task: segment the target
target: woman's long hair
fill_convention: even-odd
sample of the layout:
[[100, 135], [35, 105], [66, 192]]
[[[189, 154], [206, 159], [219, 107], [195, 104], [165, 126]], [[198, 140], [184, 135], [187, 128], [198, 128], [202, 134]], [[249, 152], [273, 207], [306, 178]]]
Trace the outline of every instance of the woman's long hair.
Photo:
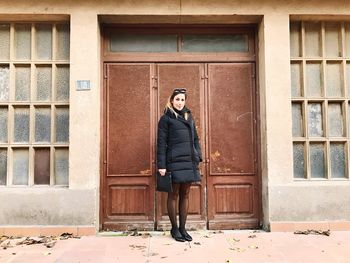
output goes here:
[[[169, 96], [165, 107], [165, 113], [168, 109], [169, 110], [176, 116], [177, 119], [178, 117], [178, 113], [174, 110], [171, 100], [171, 96]], [[185, 120], [188, 120], [188, 116], [189, 116], [188, 112], [185, 112], [184, 115]]]

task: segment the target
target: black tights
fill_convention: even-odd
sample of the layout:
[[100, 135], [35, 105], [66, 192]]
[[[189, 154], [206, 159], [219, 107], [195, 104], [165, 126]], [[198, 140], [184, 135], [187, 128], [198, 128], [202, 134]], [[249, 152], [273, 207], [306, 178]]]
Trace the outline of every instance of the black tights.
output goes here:
[[168, 214], [171, 222], [172, 228], [176, 228], [178, 225], [177, 226], [176, 209], [176, 203], [179, 196], [179, 201], [178, 205], [179, 209], [179, 227], [181, 228], [185, 228], [189, 203], [189, 199], [190, 183], [174, 183], [172, 184], [173, 188], [173, 192], [168, 193], [167, 206]]

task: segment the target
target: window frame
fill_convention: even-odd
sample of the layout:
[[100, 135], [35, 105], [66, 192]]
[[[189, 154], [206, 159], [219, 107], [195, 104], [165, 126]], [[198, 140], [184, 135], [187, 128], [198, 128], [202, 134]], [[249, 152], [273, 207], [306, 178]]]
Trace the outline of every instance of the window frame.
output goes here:
[[[347, 66], [350, 62], [350, 51], [347, 55], [345, 45], [350, 45], [350, 43], [345, 43], [346, 36], [350, 41], [350, 30], [346, 31], [346, 28], [350, 29], [350, 23], [342, 21], [296, 20], [290, 20], [290, 54], [291, 76], [291, 101], [292, 111], [294, 104], [301, 104], [301, 122], [302, 136], [295, 136], [292, 133], [293, 151], [294, 154], [294, 145], [301, 143], [304, 145], [304, 178], [296, 177], [294, 169], [295, 161], [293, 153], [293, 179], [297, 181], [300, 180], [323, 180], [327, 181], [332, 180], [349, 180], [350, 169], [349, 165], [350, 129], [350, 88], [349, 90], [350, 75], [346, 76], [347, 72]], [[325, 163], [324, 162], [325, 174], [324, 178], [315, 177], [311, 177], [310, 145], [314, 143], [323, 143]], [[323, 136], [309, 136], [309, 128], [308, 105], [311, 103], [320, 103], [322, 111]], [[307, 90], [307, 70], [306, 66], [310, 63], [320, 63], [320, 81], [321, 95], [313, 97], [308, 95]], [[331, 145], [339, 143], [344, 144], [344, 157], [345, 177], [332, 177], [331, 156]], [[313, 23], [319, 23], [320, 27], [319, 32], [319, 40], [320, 56], [308, 56], [306, 53], [306, 26]], [[340, 73], [339, 71], [341, 96], [329, 96], [327, 93], [327, 65], [335, 63], [340, 65]], [[343, 129], [343, 136], [330, 136], [329, 110], [332, 103], [335, 104], [340, 104]], [[338, 50], [339, 56], [328, 56], [326, 52], [326, 41], [327, 25], [338, 25]], [[298, 83], [293, 76], [293, 64], [299, 64], [299, 92], [294, 91], [293, 83]], [[300, 46], [296, 49], [296, 43]], [[294, 117], [292, 117], [293, 123], [295, 122]], [[299, 93], [300, 97], [295, 95]]]
[[[34, 22], [1, 22], [1, 25], [10, 25], [10, 31], [9, 55], [8, 59], [0, 59], [0, 66], [8, 66], [9, 70], [9, 97], [7, 101], [0, 101], [0, 107], [8, 108], [7, 121], [7, 142], [0, 142], [0, 149], [7, 149], [7, 169], [6, 184], [0, 187], [45, 187], [50, 186], [67, 187], [69, 184], [69, 121], [70, 107], [69, 96], [70, 90], [69, 86], [70, 78], [70, 65], [69, 50], [64, 53], [65, 57], [58, 57], [59, 52], [65, 48], [59, 50], [59, 36], [58, 27], [64, 26], [64, 37], [69, 37], [63, 41], [68, 41], [68, 49], [70, 49], [70, 25], [69, 21], [36, 21]], [[50, 167], [49, 184], [34, 184], [35, 154], [35, 149], [49, 149]], [[15, 149], [27, 149], [29, 154], [28, 163], [28, 184], [23, 184], [19, 185], [13, 184], [13, 168], [14, 162], [13, 155]], [[14, 142], [14, 125], [15, 109], [24, 107], [29, 109], [29, 140], [26, 142]], [[37, 88], [36, 77], [37, 69], [44, 66], [51, 68], [51, 80], [50, 99], [47, 101], [40, 101], [35, 98], [35, 91]], [[16, 44], [15, 32], [17, 25], [27, 25], [30, 29], [30, 59], [17, 59], [15, 55]], [[50, 126], [50, 141], [44, 142], [39, 142], [35, 141], [36, 108], [50, 109]], [[51, 26], [51, 59], [40, 59], [37, 55], [36, 49], [37, 47], [37, 28], [42, 25]], [[20, 67], [28, 67], [30, 73], [29, 100], [16, 100], [15, 94], [16, 92], [16, 69]], [[56, 164], [55, 153], [61, 149], [67, 150], [67, 166], [68, 180], [67, 184], [55, 184], [55, 170]], [[57, 116], [56, 113], [58, 108], [64, 108], [68, 109], [68, 142], [56, 142], [56, 138], [55, 133], [57, 125], [56, 120]], [[67, 91], [67, 100], [57, 100], [57, 85], [56, 78], [59, 67], [68, 67], [68, 76], [67, 80], [68, 84]]]

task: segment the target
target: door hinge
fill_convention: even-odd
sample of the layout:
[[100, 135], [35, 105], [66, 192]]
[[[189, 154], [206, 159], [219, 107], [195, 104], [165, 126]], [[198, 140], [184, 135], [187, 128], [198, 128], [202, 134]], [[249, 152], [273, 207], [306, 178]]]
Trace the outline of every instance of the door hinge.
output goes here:
[[159, 88], [158, 87], [158, 78], [155, 76], [153, 76], [152, 79], [152, 87], [155, 89]]

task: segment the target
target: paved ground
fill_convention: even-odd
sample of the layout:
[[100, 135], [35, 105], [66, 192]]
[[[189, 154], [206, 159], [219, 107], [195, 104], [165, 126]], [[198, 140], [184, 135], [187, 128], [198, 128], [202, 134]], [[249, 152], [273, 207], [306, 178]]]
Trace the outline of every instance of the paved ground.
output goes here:
[[47, 248], [44, 244], [26, 245], [15, 245], [25, 239], [9, 239], [2, 242], [0, 252], [0, 263], [9, 262], [13, 263], [26, 262], [51, 262], [64, 263], [87, 262], [125, 262], [129, 263], [138, 262], [162, 262], [224, 263], [265, 263], [269, 262], [290, 263], [350, 263], [350, 232], [331, 232], [330, 236], [315, 234], [304, 235], [291, 233], [242, 231], [192, 231], [194, 241], [181, 243], [175, 241], [170, 237], [169, 232], [143, 232], [136, 236], [126, 236], [122, 233], [102, 233], [96, 236], [90, 236], [78, 238], [69, 238], [65, 240], [59, 240], [55, 243], [49, 240], [45, 243], [49, 245], [55, 244], [52, 248]]

